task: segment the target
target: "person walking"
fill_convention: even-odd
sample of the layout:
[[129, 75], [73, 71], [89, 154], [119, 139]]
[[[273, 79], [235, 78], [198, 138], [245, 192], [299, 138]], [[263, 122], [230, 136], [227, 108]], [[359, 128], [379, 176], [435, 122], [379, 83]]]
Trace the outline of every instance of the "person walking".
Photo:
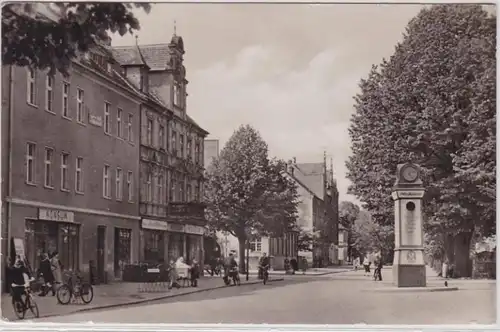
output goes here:
[[51, 256], [50, 260], [52, 273], [53, 273], [54, 281], [54, 286], [53, 284], [54, 291], [58, 291], [56, 290], [62, 285], [63, 281], [62, 270], [63, 272], [63, 267], [59, 259], [59, 256], [58, 251], [54, 251]]
[[54, 285], [54, 276], [52, 271], [51, 262], [50, 262], [48, 254], [44, 252], [44, 253], [41, 254], [41, 259], [39, 268], [38, 273], [39, 276], [42, 276], [44, 281], [41, 293], [40, 292], [39, 296], [45, 296], [48, 294], [49, 290], [52, 290], [52, 295], [54, 296], [56, 295]]
[[363, 260], [364, 271], [364, 275], [366, 276], [370, 276], [370, 264], [371, 264], [367, 256], [365, 256]]

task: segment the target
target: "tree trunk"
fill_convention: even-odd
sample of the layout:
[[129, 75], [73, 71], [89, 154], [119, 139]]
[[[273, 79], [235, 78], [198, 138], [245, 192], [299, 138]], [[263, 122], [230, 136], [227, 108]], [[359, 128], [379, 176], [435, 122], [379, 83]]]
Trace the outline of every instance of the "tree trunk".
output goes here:
[[471, 277], [472, 272], [470, 268], [471, 267], [470, 260], [470, 246], [472, 238], [472, 232], [464, 232], [456, 235], [454, 240], [454, 256], [455, 260], [454, 273], [454, 277], [460, 278], [463, 277]]
[[444, 257], [442, 257], [442, 262], [448, 261], [448, 266], [455, 263], [454, 262], [454, 239], [453, 235], [449, 234], [443, 234], [444, 242]]
[[239, 245], [239, 263], [238, 261], [239, 269], [240, 273], [245, 273], [246, 259], [246, 238], [242, 237], [238, 237]]

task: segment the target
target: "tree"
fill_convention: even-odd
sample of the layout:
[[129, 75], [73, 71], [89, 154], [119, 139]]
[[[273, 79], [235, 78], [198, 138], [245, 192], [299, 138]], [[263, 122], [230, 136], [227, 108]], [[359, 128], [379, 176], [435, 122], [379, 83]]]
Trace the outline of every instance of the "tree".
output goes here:
[[347, 230], [347, 242], [348, 246], [347, 251], [347, 255], [350, 259], [352, 256], [353, 242], [353, 238], [352, 233], [354, 224], [360, 212], [360, 208], [355, 204], [351, 202], [347, 201], [342, 201], [339, 205], [339, 220], [340, 224]]
[[210, 225], [215, 229], [228, 232], [238, 238], [239, 244], [240, 269], [244, 272], [244, 254], [247, 241], [257, 236], [282, 234], [285, 230], [293, 230], [296, 218], [297, 190], [293, 182], [281, 175], [285, 164], [279, 160], [269, 160], [267, 145], [258, 132], [248, 124], [237, 129], [225, 145], [220, 154], [207, 172], [207, 179], [205, 189], [205, 201], [207, 205], [206, 214]]
[[[15, 3], [4, 5], [2, 9], [2, 62], [7, 65], [28, 66], [42, 70], [49, 69], [51, 74], [59, 71], [66, 76], [72, 62], [80, 52], [86, 52], [100, 43], [110, 43], [109, 32], [123, 34], [140, 29], [139, 22], [131, 10], [135, 7], [142, 7], [148, 14], [151, 6], [146, 3], [98, 2], [54, 2], [49, 4], [33, 3]], [[47, 11], [51, 9], [57, 14], [58, 20], [43, 15], [43, 11]]]
[[375, 222], [367, 211], [360, 211], [356, 220], [353, 226], [352, 236], [353, 238], [353, 245], [359, 253], [367, 254], [375, 252], [380, 252], [383, 260], [387, 262], [392, 261], [394, 246], [394, 229], [392, 225], [381, 225]]
[[473, 232], [492, 233], [495, 228], [495, 216], [496, 164], [495, 156], [496, 128], [495, 108], [496, 100], [496, 17], [492, 17], [478, 5], [446, 5], [428, 6], [409, 22], [402, 42], [397, 45], [391, 58], [372, 68], [370, 74], [359, 83], [361, 91], [355, 98], [355, 110], [349, 131], [352, 141], [352, 155], [346, 164], [351, 182], [350, 193], [356, 195], [380, 225], [391, 225], [393, 218], [393, 203], [390, 195], [397, 164], [412, 161], [422, 165], [424, 182], [427, 191], [424, 206], [428, 231], [443, 232], [449, 236], [448, 254], [460, 275], [467, 275], [468, 249]]

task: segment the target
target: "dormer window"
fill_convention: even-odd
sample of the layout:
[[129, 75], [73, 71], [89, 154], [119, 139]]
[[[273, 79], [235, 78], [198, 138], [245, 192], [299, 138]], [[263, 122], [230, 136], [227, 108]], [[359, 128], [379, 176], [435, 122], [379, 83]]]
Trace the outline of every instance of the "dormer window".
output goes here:
[[182, 90], [180, 84], [177, 82], [175, 82], [174, 85], [174, 94], [173, 98], [174, 104], [175, 106], [182, 107]]
[[139, 81], [140, 79], [139, 83], [139, 87], [140, 91], [144, 92], [144, 74], [141, 70]]
[[108, 73], [112, 73], [112, 68], [113, 70], [111, 63], [107, 62], [107, 71]]

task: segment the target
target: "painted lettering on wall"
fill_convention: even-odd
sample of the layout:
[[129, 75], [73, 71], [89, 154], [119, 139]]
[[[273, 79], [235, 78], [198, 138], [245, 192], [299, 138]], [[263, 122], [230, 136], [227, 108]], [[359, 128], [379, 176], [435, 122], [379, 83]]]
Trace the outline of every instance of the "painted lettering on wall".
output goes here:
[[65, 211], [52, 209], [41, 209], [40, 207], [39, 212], [39, 216], [38, 218], [42, 220], [47, 220], [61, 222], [68, 222], [73, 223], [74, 221], [74, 213], [69, 211]]
[[103, 123], [102, 118], [101, 116], [93, 115], [94, 114], [89, 114], [89, 123], [95, 126], [102, 127]]

